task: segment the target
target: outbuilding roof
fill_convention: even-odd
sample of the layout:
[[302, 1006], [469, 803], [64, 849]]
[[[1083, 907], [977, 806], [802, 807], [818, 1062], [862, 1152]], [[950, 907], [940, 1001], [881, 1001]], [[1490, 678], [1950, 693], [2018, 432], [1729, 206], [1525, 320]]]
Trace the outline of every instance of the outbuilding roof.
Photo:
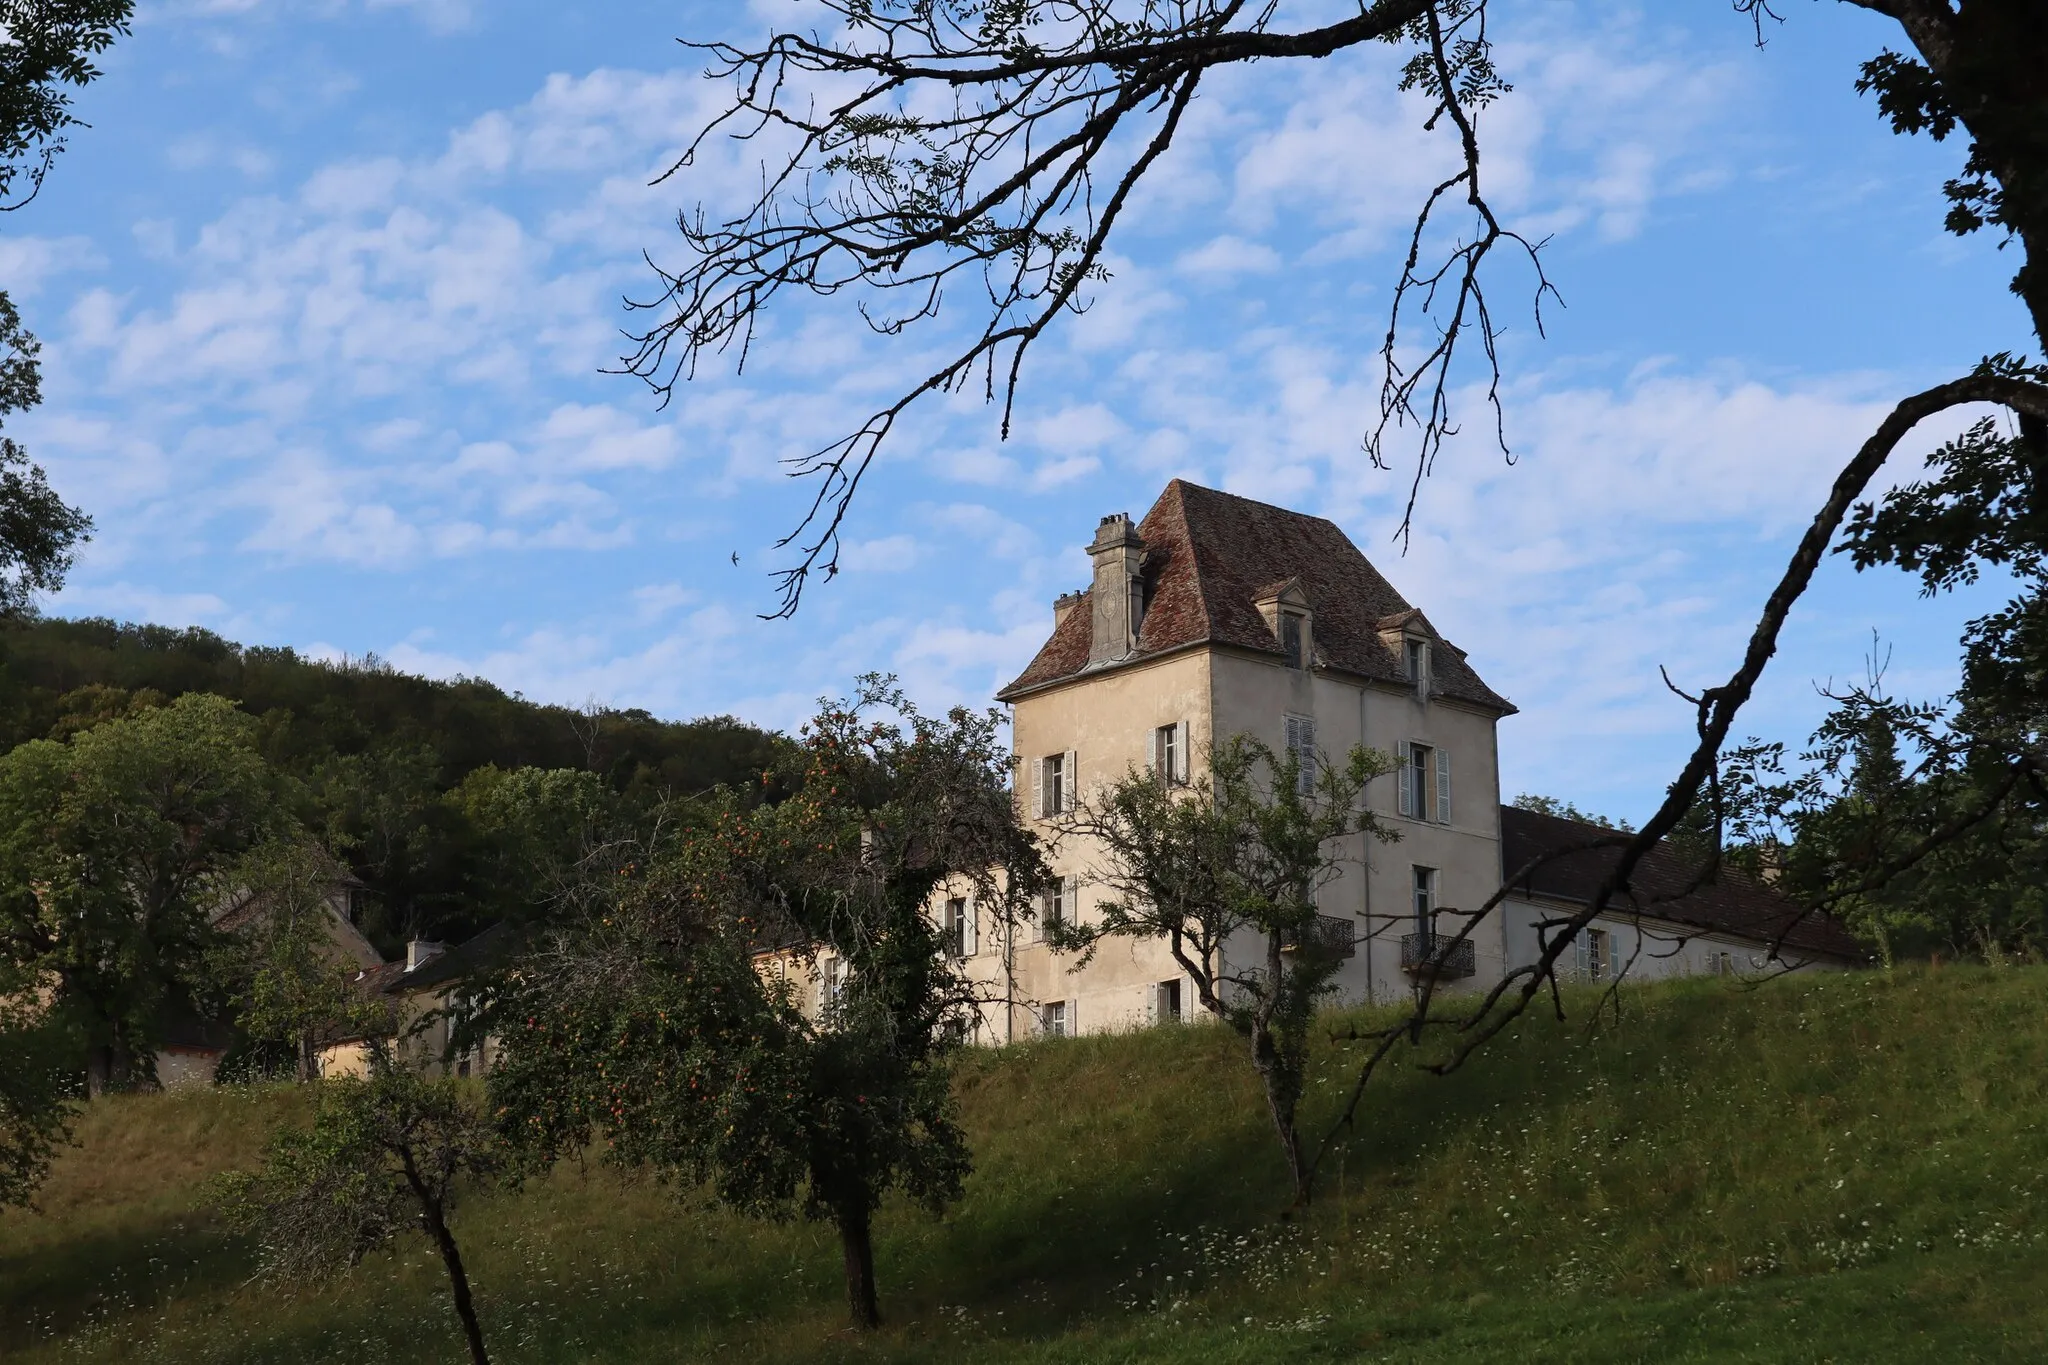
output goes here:
[[[1256, 604], [1279, 587], [1295, 580], [1308, 601], [1316, 665], [1402, 686], [1407, 685], [1406, 663], [1384, 637], [1411, 626], [1431, 636], [1431, 695], [1460, 699], [1507, 715], [1516, 709], [1481, 680], [1459, 649], [1439, 637], [1333, 522], [1176, 479], [1168, 485], [1137, 528], [1144, 545], [1144, 609], [1133, 654], [1106, 667], [1116, 667], [1197, 644], [1225, 645], [1280, 656], [1284, 650]], [[997, 694], [1005, 702], [1088, 671], [1092, 616], [1084, 590], [1060, 620], [1051, 636], [1021, 675]]]
[[[1666, 844], [1659, 844], [1636, 865], [1629, 888], [1610, 902], [1616, 915], [1636, 913], [1703, 931], [1733, 936], [1843, 962], [1863, 961], [1869, 954], [1834, 917], [1805, 908], [1768, 885], [1728, 866], [1721, 867], [1715, 881], [1688, 891], [1697, 866]], [[1619, 848], [1586, 849], [1574, 847], [1615, 832], [1596, 825], [1505, 805], [1500, 815], [1503, 876], [1515, 879], [1512, 890], [1583, 905], [1589, 903], [1619, 856]], [[1558, 855], [1526, 875], [1523, 869], [1545, 855]]]

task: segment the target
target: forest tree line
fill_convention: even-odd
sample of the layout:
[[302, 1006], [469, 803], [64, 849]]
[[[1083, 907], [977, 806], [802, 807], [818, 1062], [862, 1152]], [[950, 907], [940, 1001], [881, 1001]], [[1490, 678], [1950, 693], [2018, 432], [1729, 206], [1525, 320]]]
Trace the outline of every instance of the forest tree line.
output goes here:
[[64, 741], [107, 721], [136, 715], [195, 692], [225, 698], [252, 722], [247, 741], [281, 780], [280, 792], [294, 815], [365, 887], [359, 927], [388, 958], [413, 937], [457, 942], [503, 918], [533, 915], [535, 890], [506, 848], [501, 799], [507, 775], [524, 770], [581, 774], [610, 815], [629, 820], [724, 785], [758, 791], [784, 739], [727, 715], [674, 723], [641, 710], [541, 705], [476, 677], [439, 681], [400, 672], [372, 656], [340, 663], [311, 659], [287, 647], [244, 646], [202, 629], [83, 620], [31, 619], [0, 628], [0, 753], [35, 740]]

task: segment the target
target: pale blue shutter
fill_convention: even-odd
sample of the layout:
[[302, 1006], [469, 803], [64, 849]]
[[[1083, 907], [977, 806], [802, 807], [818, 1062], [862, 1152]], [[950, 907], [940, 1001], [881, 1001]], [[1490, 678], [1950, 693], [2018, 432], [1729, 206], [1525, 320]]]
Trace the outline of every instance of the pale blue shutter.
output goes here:
[[1403, 816], [1412, 817], [1415, 813], [1416, 795], [1413, 790], [1411, 743], [1403, 739], [1397, 743], [1397, 812]]
[[1446, 749], [1438, 748], [1436, 752], [1437, 807], [1436, 818], [1438, 823], [1449, 825], [1452, 819], [1451, 757]]

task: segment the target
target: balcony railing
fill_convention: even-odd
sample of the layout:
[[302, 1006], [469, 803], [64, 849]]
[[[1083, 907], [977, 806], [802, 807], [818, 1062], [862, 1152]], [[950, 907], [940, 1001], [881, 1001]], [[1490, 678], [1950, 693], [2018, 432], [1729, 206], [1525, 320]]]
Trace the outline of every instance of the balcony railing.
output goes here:
[[1354, 922], [1346, 918], [1318, 914], [1315, 919], [1300, 930], [1287, 930], [1282, 932], [1282, 946], [1284, 951], [1298, 951], [1306, 941], [1311, 950], [1333, 957], [1350, 958], [1356, 953], [1356, 935]]
[[1401, 965], [1404, 971], [1441, 978], [1461, 978], [1476, 975], [1474, 945], [1471, 940], [1433, 933], [1416, 933], [1403, 936], [1401, 943]]

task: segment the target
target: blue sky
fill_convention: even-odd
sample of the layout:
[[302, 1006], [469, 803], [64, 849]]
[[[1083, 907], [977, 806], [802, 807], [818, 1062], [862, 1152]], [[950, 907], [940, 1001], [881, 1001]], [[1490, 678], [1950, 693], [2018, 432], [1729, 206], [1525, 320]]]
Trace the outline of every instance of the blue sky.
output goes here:
[[[673, 214], [696, 201], [725, 202], [752, 171], [746, 148], [724, 148], [679, 181], [647, 183], [720, 99], [675, 38], [741, 34], [805, 19], [803, 3], [542, 5], [518, 0], [168, 0], [146, 6], [79, 109], [88, 121], [35, 205], [0, 224], [0, 275], [46, 344], [46, 404], [17, 430], [99, 531], [51, 611], [203, 625], [238, 639], [489, 678], [534, 697], [791, 724], [862, 670], [896, 671], [924, 701], [985, 700], [1041, 643], [1055, 594], [1086, 582], [1085, 543], [1102, 513], [1143, 510], [1175, 475], [1331, 516], [1523, 712], [1502, 726], [1503, 783], [1640, 818], [1668, 778], [1691, 723], [1657, 672], [1694, 687], [1723, 678], [1819, 491], [1893, 398], [2029, 339], [1994, 242], [1944, 236], [1938, 187], [1960, 153], [1892, 137], [1852, 87], [1856, 64], [1888, 40], [1883, 21], [1840, 5], [1795, 5], [1761, 52], [1724, 1], [1501, 3], [1502, 66], [1517, 88], [1485, 120], [1496, 203], [1525, 231], [1553, 234], [1547, 265], [1566, 302], [1542, 341], [1503, 293], [1512, 468], [1479, 440], [1450, 448], [1426, 488], [1408, 551], [1391, 541], [1407, 479], [1363, 459], [1376, 349], [1405, 219], [1446, 150], [1392, 86], [1388, 51], [1217, 78], [1134, 210], [1093, 308], [1037, 354], [1011, 441], [977, 400], [932, 405], [901, 430], [856, 509], [844, 575], [810, 594], [796, 622], [771, 622], [773, 542], [802, 505], [775, 462], [835, 436], [944, 338], [878, 342], [842, 300], [777, 312], [743, 376], [707, 374], [663, 412], [637, 381], [601, 372], [618, 355], [622, 296], [648, 290], [641, 251], [676, 260]], [[1874, 629], [1893, 650], [1893, 687], [1926, 696], [1952, 686], [1957, 627], [1990, 597], [1924, 602], [1898, 574], [1854, 575], [1837, 559], [1822, 576], [1744, 729], [1796, 740], [1817, 715], [1816, 681], [1861, 676]]]

